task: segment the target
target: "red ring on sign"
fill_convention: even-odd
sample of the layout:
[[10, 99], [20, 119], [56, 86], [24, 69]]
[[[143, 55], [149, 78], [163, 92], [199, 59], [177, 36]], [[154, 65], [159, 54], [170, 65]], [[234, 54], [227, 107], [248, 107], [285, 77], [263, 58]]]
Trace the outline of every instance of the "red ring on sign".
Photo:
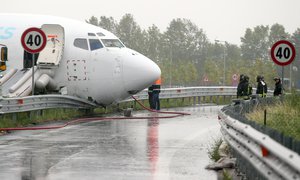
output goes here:
[[[21, 37], [21, 43], [25, 51], [29, 52], [30, 53], [37, 53], [41, 51], [45, 48], [47, 39], [45, 34], [41, 29], [33, 27], [34, 28], [30, 28], [24, 31]], [[42, 37], [43, 41], [42, 46], [37, 49], [31, 49], [26, 46], [25, 42], [25, 38], [28, 33], [32, 32], [33, 31], [38, 32]]]
[[[291, 63], [294, 59], [296, 55], [296, 51], [294, 45], [288, 41], [284, 40], [279, 40], [281, 41], [278, 41], [272, 46], [271, 51], [271, 57], [274, 62], [278, 65], [283, 66], [285, 66]], [[290, 47], [292, 51], [292, 55], [290, 59], [286, 62], [282, 62], [278, 61], [276, 57], [274, 55], [275, 48], [279, 45], [281, 44], [285, 44]]]

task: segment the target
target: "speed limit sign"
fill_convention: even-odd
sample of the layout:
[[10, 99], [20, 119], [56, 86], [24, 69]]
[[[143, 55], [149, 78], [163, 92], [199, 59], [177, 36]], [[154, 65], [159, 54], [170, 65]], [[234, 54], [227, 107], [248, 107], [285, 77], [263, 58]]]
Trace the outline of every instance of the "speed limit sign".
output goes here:
[[280, 40], [273, 45], [271, 49], [271, 57], [274, 62], [278, 65], [283, 66], [285, 66], [291, 63], [295, 58], [296, 53], [295, 48], [291, 42], [284, 40]]
[[33, 27], [24, 31], [21, 37], [21, 43], [25, 51], [29, 52], [30, 53], [37, 53], [43, 50], [46, 45], [47, 40], [45, 34], [41, 29]]

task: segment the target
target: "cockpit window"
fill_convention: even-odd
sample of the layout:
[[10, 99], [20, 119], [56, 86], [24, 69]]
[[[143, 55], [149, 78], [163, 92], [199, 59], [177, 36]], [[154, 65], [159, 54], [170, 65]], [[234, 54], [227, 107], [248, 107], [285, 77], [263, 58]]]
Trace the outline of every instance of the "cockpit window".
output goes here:
[[108, 47], [116, 47], [121, 48], [125, 46], [119, 41], [121, 40], [115, 39], [101, 39], [105, 46]]
[[73, 46], [86, 50], [88, 50], [88, 46], [87, 39], [80, 38], [76, 38], [78, 39], [75, 39], [73, 44], [75, 45]]
[[96, 34], [94, 33], [88, 33], [88, 36], [96, 36]]
[[98, 32], [97, 35], [101, 37], [101, 36], [105, 36], [102, 32]]
[[103, 48], [103, 46], [99, 40], [97, 39], [89, 39], [89, 42], [91, 51]]

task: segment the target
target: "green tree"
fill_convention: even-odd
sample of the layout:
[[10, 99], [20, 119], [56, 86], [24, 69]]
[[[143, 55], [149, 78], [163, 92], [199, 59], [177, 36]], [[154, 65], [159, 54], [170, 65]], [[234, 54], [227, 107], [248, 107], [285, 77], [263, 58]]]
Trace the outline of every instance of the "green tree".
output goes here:
[[[207, 85], [222, 85], [223, 68], [223, 64], [221, 64], [216, 60], [206, 60], [204, 64], [203, 63], [204, 68], [204, 72], [202, 73], [200, 81], [203, 82], [200, 84]], [[203, 81], [203, 79], [206, 75], [207, 79], [208, 77], [209, 83]]]
[[145, 33], [146, 37], [146, 44], [145, 42], [146, 49], [146, 53], [145, 55], [151, 59], [157, 62], [163, 59], [158, 55], [160, 55], [160, 51], [162, 35], [160, 32], [160, 31], [157, 26], [153, 25], [152, 26], [148, 28], [147, 33]]
[[117, 32], [116, 28], [117, 30], [118, 23], [115, 21], [113, 17], [110, 17], [102, 16], [101, 15], [100, 20], [98, 24], [100, 27], [105, 29], [117, 35], [118, 36]]
[[143, 53], [145, 50], [145, 31], [142, 31], [140, 27], [135, 21], [132, 15], [130, 14], [125, 14], [120, 21], [116, 31], [119, 37], [127, 47], [131, 48], [139, 52]]
[[289, 34], [285, 32], [285, 30], [284, 26], [277, 23], [273, 25], [272, 25], [270, 29], [269, 42], [269, 47], [270, 47], [276, 42], [283, 39], [289, 39], [290, 37], [290, 35]]
[[[205, 61], [209, 42], [207, 38], [202, 29], [200, 29], [193, 23], [190, 20], [177, 18], [179, 19], [173, 19], [170, 24], [167, 28], [167, 31], [163, 33], [162, 39], [161, 58], [171, 61], [171, 64], [179, 64], [180, 62], [189, 63], [193, 64], [198, 73], [202, 70], [203, 68], [202, 64]], [[195, 82], [200, 82], [200, 75], [198, 74], [197, 77], [198, 80], [195, 80]]]
[[177, 18], [179, 19], [176, 19], [172, 20], [167, 30], [164, 34], [164, 41], [166, 45], [164, 46], [168, 47], [168, 48], [167, 52], [172, 52], [173, 60], [175, 62], [179, 61], [183, 59], [190, 61], [197, 62], [201, 57], [205, 57], [205, 53], [206, 53], [205, 49], [208, 43], [208, 40], [202, 29], [200, 29], [193, 23], [190, 20]]
[[97, 18], [94, 16], [93, 16], [88, 20], [86, 20], [87, 23], [97, 26], [99, 26], [99, 23], [98, 18]]
[[257, 26], [252, 30], [249, 28], [247, 28], [244, 37], [241, 38], [242, 45], [241, 46], [242, 55], [243, 59], [248, 60], [254, 60], [258, 59], [267, 60], [269, 56], [268, 50], [269, 46], [269, 39], [268, 41], [269, 35], [269, 26], [265, 26], [261, 25], [262, 26]]

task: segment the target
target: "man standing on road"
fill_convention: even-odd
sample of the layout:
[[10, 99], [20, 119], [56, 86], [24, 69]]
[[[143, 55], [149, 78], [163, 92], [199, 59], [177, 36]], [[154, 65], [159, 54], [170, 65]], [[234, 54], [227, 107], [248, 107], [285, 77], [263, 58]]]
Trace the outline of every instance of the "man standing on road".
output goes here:
[[161, 78], [159, 78], [159, 79], [155, 81], [154, 85], [152, 85], [153, 87], [153, 101], [154, 109], [156, 110], [160, 110], [160, 103], [159, 96], [161, 85]]
[[150, 109], [154, 109], [153, 96], [153, 85], [151, 85], [148, 89], [148, 97]]

